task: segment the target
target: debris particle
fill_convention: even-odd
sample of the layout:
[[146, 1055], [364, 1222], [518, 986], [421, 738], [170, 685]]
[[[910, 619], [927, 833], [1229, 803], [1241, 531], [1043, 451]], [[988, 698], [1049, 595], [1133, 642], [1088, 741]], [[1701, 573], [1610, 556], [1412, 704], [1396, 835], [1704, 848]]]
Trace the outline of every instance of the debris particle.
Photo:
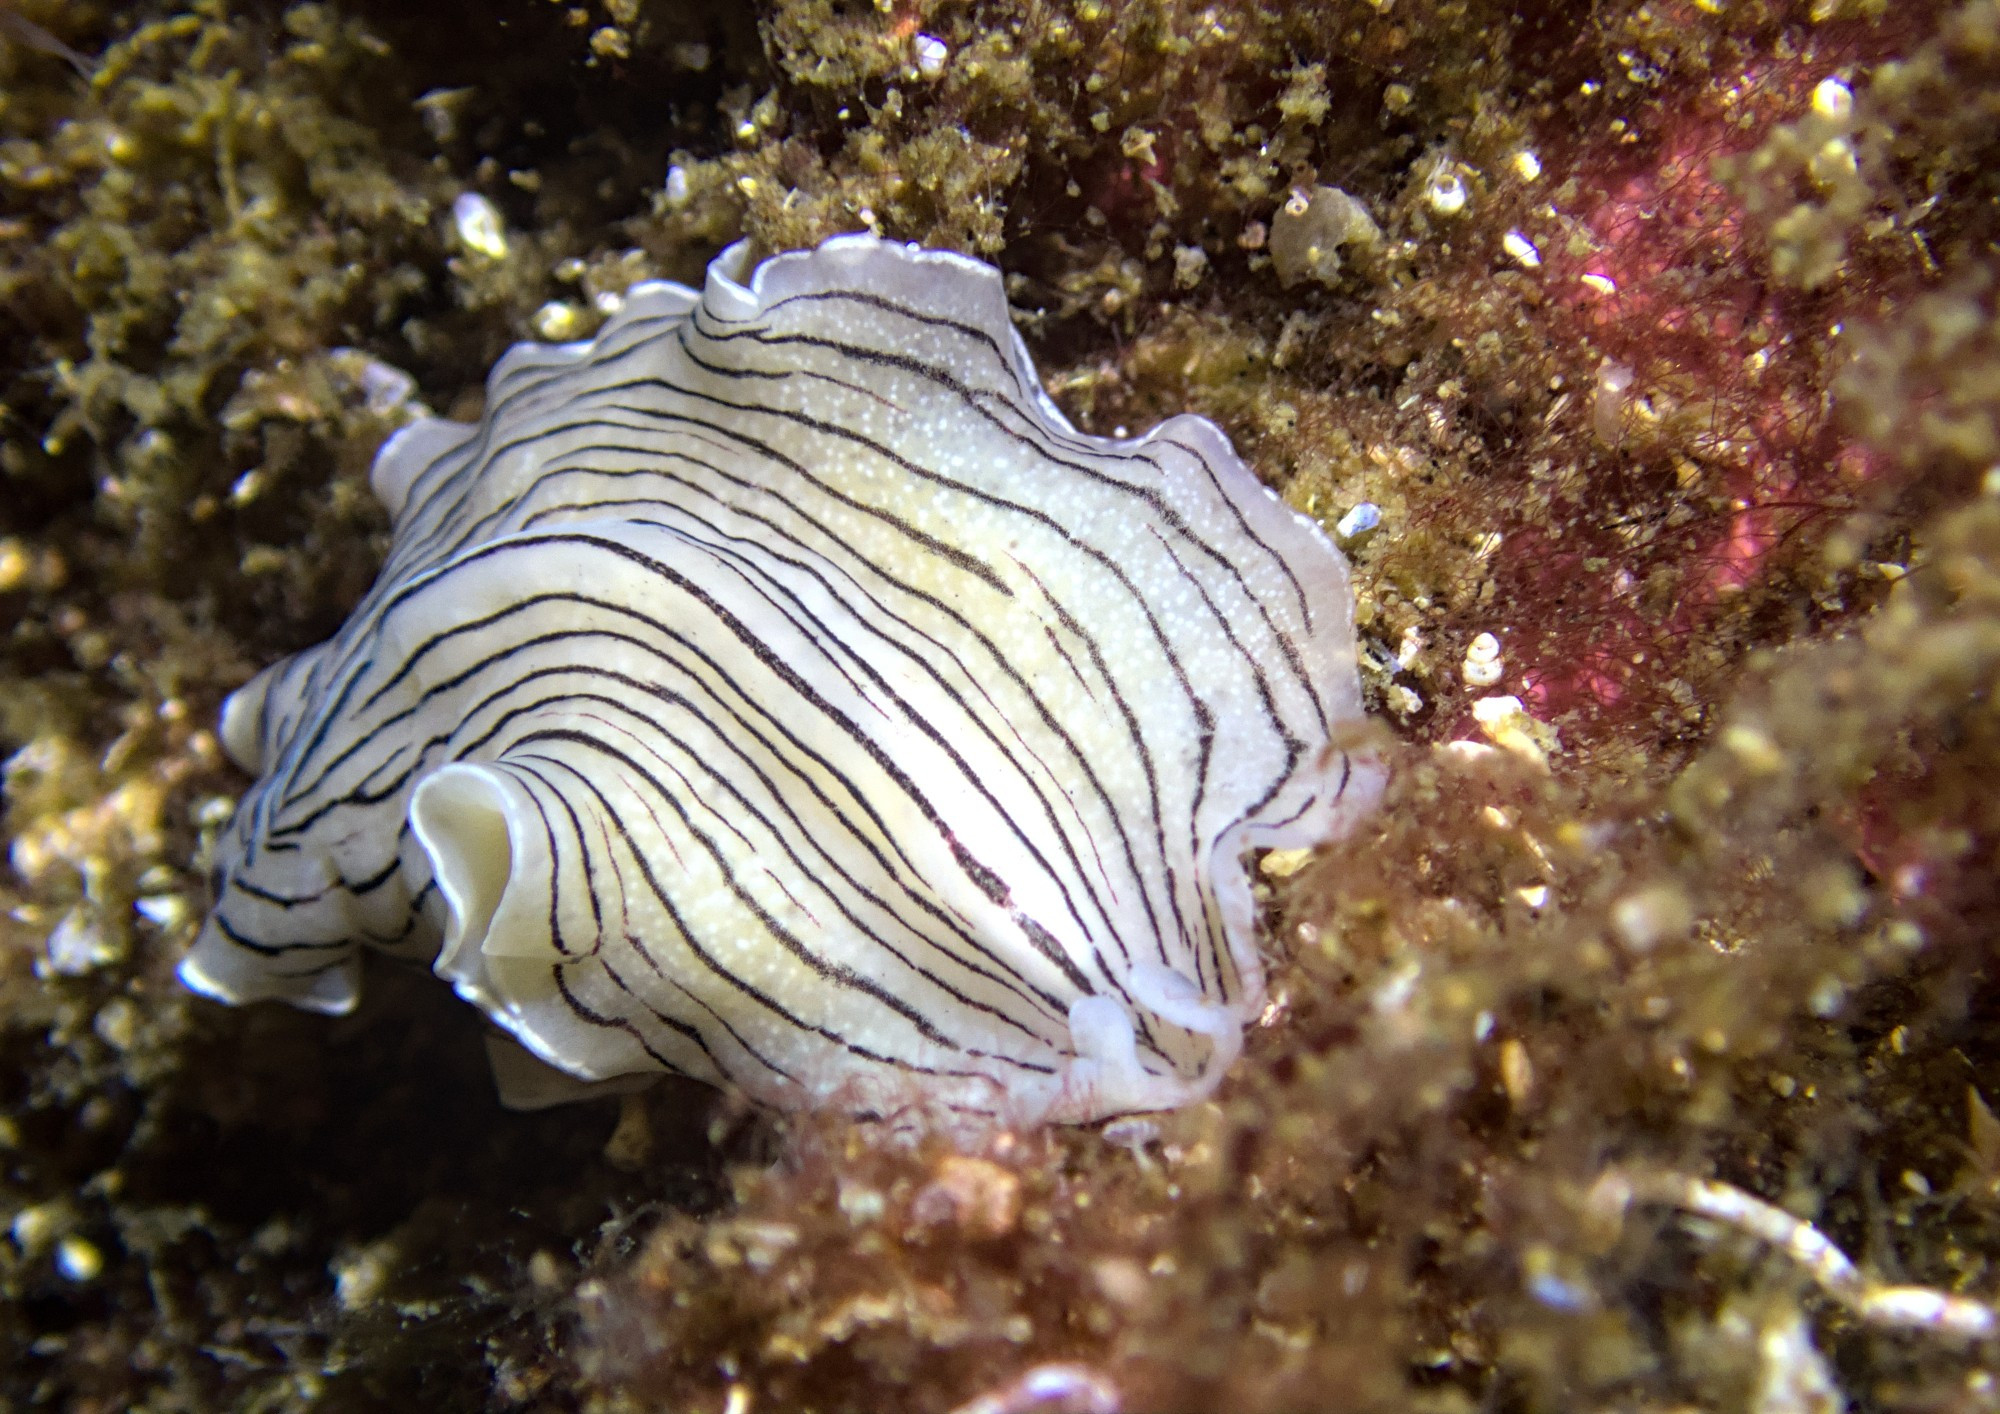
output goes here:
[[1555, 728], [1530, 716], [1517, 696], [1500, 695], [1479, 699], [1473, 703], [1473, 715], [1481, 730], [1495, 746], [1511, 752], [1536, 765], [1546, 766], [1548, 755], [1557, 749], [1558, 737]]
[[1335, 525], [1336, 534], [1343, 543], [1351, 542], [1376, 529], [1381, 521], [1380, 508], [1370, 501], [1363, 501], [1350, 508]]
[[454, 224], [459, 240], [468, 250], [494, 260], [506, 258], [509, 248], [502, 217], [491, 201], [480, 193], [468, 191], [460, 194], [453, 203], [452, 212]]
[[1274, 849], [1265, 854], [1259, 864], [1259, 871], [1267, 877], [1276, 878], [1290, 877], [1308, 864], [1316, 852], [1310, 848]]
[[940, 38], [920, 32], [913, 39], [913, 50], [916, 67], [920, 75], [927, 79], [935, 79], [944, 73], [949, 57], [949, 48]]
[[1812, 96], [1812, 109], [1816, 115], [1831, 122], [1844, 123], [1851, 119], [1853, 110], [1853, 95], [1848, 85], [1838, 78], [1830, 76], [1817, 83]]
[[1176, 247], [1174, 252], [1175, 282], [1176, 287], [1184, 290], [1191, 289], [1199, 284], [1209, 268], [1209, 257], [1200, 246], [1184, 245]]
[[1512, 1106], [1517, 1110], [1525, 1105], [1532, 1092], [1534, 1075], [1532, 1062], [1525, 1047], [1518, 1038], [1510, 1037], [1503, 1041], [1499, 1049], [1499, 1068], [1502, 1086]]
[[1685, 935], [1694, 923], [1692, 908], [1683, 889], [1672, 883], [1660, 883], [1645, 887], [1620, 899], [1612, 909], [1613, 926], [1627, 946], [1636, 952], [1648, 952], [1662, 942]]
[[961, 1155], [948, 1155], [939, 1162], [933, 1180], [916, 1194], [910, 1209], [912, 1220], [923, 1226], [949, 1223], [978, 1238], [999, 1238], [1011, 1232], [1018, 1222], [1021, 1207], [1020, 1180], [1009, 1170], [989, 1160]]
[[542, 305], [532, 317], [531, 324], [540, 338], [554, 342], [567, 342], [575, 339], [582, 332], [583, 322], [582, 312], [574, 305], [566, 301], [551, 301]]
[[109, 942], [84, 905], [78, 905], [67, 912], [47, 939], [47, 969], [58, 976], [81, 976], [119, 960], [123, 952]]
[[1598, 439], [1608, 447], [1616, 447], [1622, 442], [1627, 396], [1634, 380], [1633, 369], [1607, 360], [1601, 366], [1597, 375], [1592, 403], [1592, 428]]
[[103, 1271], [104, 1261], [102, 1253], [93, 1243], [79, 1236], [72, 1235], [62, 1238], [57, 1244], [55, 1256], [56, 1270], [67, 1280], [81, 1284], [94, 1280]]

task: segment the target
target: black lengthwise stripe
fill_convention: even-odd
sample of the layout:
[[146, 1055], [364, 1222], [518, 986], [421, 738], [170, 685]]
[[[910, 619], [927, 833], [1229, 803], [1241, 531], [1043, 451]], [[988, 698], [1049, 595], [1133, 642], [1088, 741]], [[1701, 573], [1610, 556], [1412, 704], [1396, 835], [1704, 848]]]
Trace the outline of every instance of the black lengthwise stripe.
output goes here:
[[[729, 685], [735, 695], [755, 710], [787, 739], [794, 750], [813, 762], [846, 787], [849, 795], [867, 814], [879, 834], [895, 848], [906, 871], [913, 877], [918, 873], [914, 862], [895, 843], [894, 833], [869, 801], [868, 793], [861, 790], [828, 760], [808, 746], [753, 695], [743, 690], [720, 665], [680, 634], [626, 606], [569, 592], [538, 597], [543, 600], [557, 599], [586, 605], [638, 621], [679, 646], [716, 676], [718, 680]], [[515, 642], [432, 690], [440, 691], [470, 679], [491, 666], [529, 648], [571, 638], [602, 637], [624, 642], [652, 656], [673, 664], [678, 670], [699, 681], [686, 664], [661, 651], [658, 646], [612, 629], [588, 628], [562, 631]], [[949, 926], [977, 950], [988, 956], [993, 956], [968, 933], [949, 923], [943, 914], [919, 895], [912, 894], [913, 901]], [[306, 817], [284, 827], [285, 832], [299, 832], [343, 803], [341, 799], [324, 802]], [[803, 780], [828, 810], [845, 823], [846, 812], [826, 798], [809, 776], [801, 776]], [[889, 874], [896, 874], [876, 846], [850, 824], [848, 828], [875, 856]], [[460, 758], [484, 744], [487, 738], [483, 737], [453, 753]], [[758, 735], [758, 740], [780, 760], [785, 754], [772, 746], [767, 738]], [[724, 709], [745, 729], [754, 731], [743, 717], [732, 709]], [[398, 715], [407, 715], [418, 709], [413, 707]], [[508, 542], [516, 546], [525, 542]], [[399, 789], [400, 781], [391, 785]], [[532, 672], [528, 678], [540, 675]]]
[[[935, 595], [899, 580], [873, 561], [863, 559], [858, 562], [902, 592], [917, 598], [948, 618], [985, 650], [995, 664], [1016, 686], [1033, 706], [1046, 728], [1061, 740], [1088, 780], [1097, 799], [1115, 821], [1120, 813], [1099, 780], [1089, 760], [1041, 697], [993, 642], [960, 613]], [[716, 502], [727, 510], [766, 527], [781, 541], [798, 546], [801, 554], [823, 559], [863, 596], [874, 610], [889, 617], [911, 635], [928, 643], [953, 662], [1002, 718], [1006, 715], [980, 686], [979, 675], [961, 660], [955, 650], [894, 612], [879, 598], [862, 587], [847, 570], [821, 552], [813, 549], [766, 517], [744, 508], [730, 506], [710, 491], [671, 473], [652, 469], [628, 469], [579, 468], [563, 467], [560, 474], [591, 474], [611, 478], [645, 475], [669, 481]], [[609, 503], [618, 506], [660, 506], [682, 514], [731, 543], [752, 545], [761, 553], [814, 579], [838, 602], [853, 612], [852, 607], [824, 574], [803, 560], [785, 555], [767, 545], [729, 534], [686, 507], [670, 501], [634, 497]], [[878, 639], [905, 656], [913, 666], [924, 672], [948, 695], [958, 696], [928, 658], [892, 636], [877, 634]], [[634, 519], [627, 523], [657, 526], [716, 553], [721, 552], [708, 542], [695, 539], [683, 528], [666, 522]], [[975, 713], [967, 713], [970, 719], [1004, 756], [1012, 757], [985, 721]], [[1056, 823], [1044, 792], [1036, 785], [1035, 791], [1059, 836], [1068, 839], [1070, 833]], [[690, 457], [678, 457], [733, 481], [727, 474]], [[564, 508], [552, 507], [529, 518], [524, 529], [547, 514], [559, 514]], [[816, 529], [832, 538], [830, 532], [802, 512], [796, 512]], [[1072, 849], [1072, 862], [1077, 865], [1080, 874], [1084, 872]], [[1078, 826], [1088, 835], [1088, 828], [1079, 817]], [[798, 603], [797, 595], [787, 590], [787, 597]], [[1108, 924], [1108, 916], [1100, 903], [1099, 911]], [[1050, 769], [1036, 757], [1045, 772]], [[1127, 842], [1126, 851], [1130, 863], [1130, 846]], [[1022, 742], [1023, 749], [1032, 751]]]
[[[1016, 386], [1014, 397], [1003, 391], [974, 388], [944, 368], [903, 354], [806, 334], [782, 334], [751, 328], [711, 334], [701, 331], [698, 322], [682, 326], [673, 334], [684, 353], [699, 367], [716, 376], [781, 377], [798, 369], [775, 372], [746, 368], [732, 370], [704, 361], [689, 348], [687, 328], [694, 327], [701, 337], [718, 344], [748, 337], [764, 348], [792, 344], [823, 349], [856, 362], [895, 369], [946, 388], [1000, 432], [1029, 447], [1045, 460], [1142, 500], [1162, 522], [1225, 568], [1283, 646], [1301, 685], [1317, 706], [1309, 677], [1288, 637], [1270, 619], [1268, 608], [1249, 589], [1235, 563], [1195, 533], [1154, 488], [1122, 481], [1085, 462], [1057, 455], [1044, 444], [1057, 432], [1035, 415], [1025, 421], [1038, 438], [1032, 439], [1008, 426], [985, 405], [985, 398], [996, 398], [1012, 410], [1020, 411], [1028, 390]], [[1014, 362], [987, 332], [875, 296], [836, 290], [778, 300], [765, 314], [800, 299], [825, 299], [864, 303], [925, 326], [942, 327], [977, 340], [993, 352], [1005, 372], [1018, 381]], [[1195, 447], [1168, 438], [1166, 442], [1188, 453], [1202, 467], [1214, 491], [1232, 515], [1243, 538], [1266, 553], [1289, 583], [1305, 625], [1312, 623], [1308, 598], [1285, 556], [1254, 531], [1234, 498], [1226, 492], [1208, 459]], [[1143, 441], [1117, 459], [1142, 460], [1165, 476], [1165, 469]]]
[[[615, 762], [643, 782], [680, 817], [682, 827], [702, 845], [737, 901], [784, 950], [823, 979], [867, 996], [906, 1021], [922, 1038], [938, 1046], [956, 1050], [968, 1049], [943, 1033], [918, 1009], [876, 981], [845, 965], [818, 956], [772, 914], [737, 877], [715, 840], [696, 825], [690, 812], [642, 763], [612, 744], [573, 729], [551, 729], [528, 734], [510, 748], [509, 760], [522, 760], [521, 748], [538, 742], [559, 741], [582, 747]], [[614, 819], [609, 800], [587, 774], [557, 758], [536, 753], [525, 758], [563, 766], [600, 800]], [[756, 989], [743, 984], [747, 992], [795, 1026], [818, 1031], [827, 1040], [835, 1036], [796, 1017]], [[690, 947], [700, 953], [700, 946], [677, 917], [676, 921]], [[840, 1043], [871, 1059], [884, 1060], [844, 1040]], [[634, 842], [625, 834], [623, 843], [636, 854]], [[909, 1062], [893, 1060], [898, 1066], [910, 1066]]]
[[[1213, 737], [1212, 719], [1205, 704], [1193, 690], [1178, 655], [1154, 611], [1121, 565], [1100, 549], [1075, 538], [1049, 513], [1015, 503], [943, 476], [905, 458], [891, 448], [857, 432], [786, 409], [737, 404], [711, 395], [689, 394], [735, 413], [786, 420], [815, 431], [860, 445], [917, 478], [952, 489], [1045, 526], [1073, 548], [1086, 555], [1110, 573], [1145, 617], [1156, 643], [1167, 660], [1203, 734]], [[1187, 920], [1181, 915], [1177, 892], [1169, 892], [1169, 905], [1175, 916], [1176, 934], [1185, 942], [1192, 943]], [[664, 386], [661, 379], [640, 379], [635, 386]], [[1157, 797], [1155, 793], [1155, 817], [1157, 822]]]
[[[1054, 999], [1008, 969], [1003, 975], [991, 973], [931, 941], [857, 879], [815, 840], [814, 834], [788, 805], [769, 777], [748, 756], [739, 756], [739, 765], [749, 768], [793, 825], [795, 832], [816, 850], [821, 867], [831, 872], [846, 888], [876, 906], [925, 947], [989, 983], [1007, 989], [1031, 1005], [1038, 997], [1047, 1001], [1042, 1013], [1058, 1020], [1064, 1015]], [[862, 921], [835, 888], [821, 883], [820, 890], [856, 933], [962, 1006], [990, 1014], [1040, 1045], [1050, 1045], [1049, 1040], [1001, 1009], [969, 995], [943, 979]], [[819, 870], [786, 842], [784, 832], [722, 772], [709, 766], [709, 777], [736, 805], [768, 833], [804, 878], [818, 880]], [[664, 738], [696, 764], [706, 764], [700, 754], [661, 723], [636, 712], [628, 701], [582, 692], [567, 700], [601, 702], [608, 708], [630, 714], [647, 727], [647, 734]], [[765, 851], [740, 831], [683, 773], [649, 744], [645, 748], [686, 787], [689, 798], [700, 802], [736, 836], [746, 854], [761, 855]], [[593, 715], [591, 719], [643, 745], [644, 737], [636, 730]], [[716, 727], [699, 716], [685, 699], [671, 699], [714, 732]], [[676, 799], [668, 800], [685, 821], [688, 815]], [[774, 872], [771, 877], [790, 898], [791, 894]], [[627, 684], [643, 692], [650, 689], [626, 678]], [[560, 764], [573, 775], [581, 774], [566, 762]], [[667, 700], [664, 689], [649, 690]], [[650, 815], [653, 811], [651, 801], [643, 801]], [[654, 817], [665, 839], [665, 826]], [[502, 754], [513, 751], [512, 743]], [[997, 958], [994, 965], [1005, 968]]]
[[260, 956], [275, 958], [296, 952], [333, 950], [338, 949], [352, 950], [355, 945], [354, 940], [345, 936], [335, 939], [300, 941], [278, 944], [263, 942], [240, 932], [230, 923], [223, 906], [219, 905], [211, 914], [212, 920], [224, 937], [234, 944]]
[[[636, 1024], [624, 1018], [605, 1014], [589, 1006], [577, 995], [564, 974], [567, 964], [559, 961], [551, 966], [553, 981], [567, 1009], [585, 1023], [625, 1033], [662, 1069], [670, 1073], [687, 1074], [685, 1068], [675, 1063], [653, 1046]], [[655, 1013], [657, 1019], [697, 1047], [710, 1061], [718, 1075], [727, 1077], [730, 1071], [716, 1059], [712, 1050], [697, 1028], [664, 1014]], [[632, 996], [631, 989], [607, 967], [604, 971], [620, 989]]]
[[[629, 560], [676, 587], [707, 610], [753, 656], [821, 716], [834, 723], [888, 776], [940, 834], [947, 832], [943, 820], [916, 784], [871, 737], [819, 695], [817, 691], [711, 595], [667, 564], [621, 542], [593, 534], [574, 531], [548, 538], [550, 542], [587, 544]], [[1093, 989], [1067, 955], [1054, 959], [1074, 986], [1086, 993]], [[838, 772], [835, 777], [860, 801], [864, 796]], [[741, 694], [743, 690], [715, 664], [709, 666]], [[1047, 864], [1024, 837], [1020, 842], [1035, 855], [1046, 872]], [[662, 629], [678, 641], [681, 636]]]
[[[915, 864], [894, 842], [894, 834], [871, 805], [867, 793], [860, 790], [827, 759], [803, 743], [754, 696], [742, 690], [719, 665], [677, 633], [623, 605], [566, 593], [539, 597], [579, 603], [637, 620], [685, 649], [723, 682], [730, 684], [736, 696], [760, 713], [800, 753], [845, 785], [851, 798], [866, 812], [879, 834], [895, 848], [909, 877], [917, 875]], [[700, 681], [688, 665], [662, 652], [654, 643], [611, 629], [588, 628], [560, 631], [514, 642], [479, 665], [430, 690], [434, 692], [453, 686], [522, 651], [569, 639], [600, 637], [624, 643], [673, 666], [693, 680]], [[537, 677], [571, 671], [608, 677], [669, 702], [677, 701], [694, 715], [701, 716], [692, 703], [617, 673], [578, 665], [536, 670], [511, 681], [465, 714], [460, 724], [474, 720], [487, 704]], [[901, 872], [891, 866], [877, 845], [847, 820], [847, 812], [826, 796], [808, 774], [800, 774], [799, 780], [818, 798], [823, 808], [839, 820], [872, 855], [892, 879]], [[976, 951], [1002, 965], [976, 938], [954, 922], [933, 904], [903, 882], [902, 886], [914, 903], [962, 939]], [[484, 746], [504, 726], [505, 720], [537, 708], [542, 701], [516, 708], [479, 738], [459, 746], [452, 754], [455, 759], [463, 759]], [[749, 733], [778, 760], [787, 760], [786, 754], [760, 733], [739, 712], [724, 706], [739, 728]], [[344, 802], [339, 799], [323, 803], [305, 819], [284, 827], [289, 831], [299, 831]], [[1053, 997], [1036, 988], [1051, 1006], [1058, 1006]], [[429, 747], [446, 739], [434, 736], [422, 755], [428, 755]], [[423, 698], [416, 705], [398, 716], [411, 714], [423, 705]], [[401, 780], [391, 783], [391, 789], [400, 788]]]
[[[706, 950], [684, 920], [603, 793], [587, 775], [578, 772], [577, 777], [606, 807], [607, 817], [616, 824], [626, 850], [637, 863], [657, 901], [665, 909], [684, 943], [712, 974], [796, 1029], [814, 1035], [863, 1059], [922, 1074], [951, 1076], [970, 1074], [927, 1066], [874, 1051], [822, 1026], [803, 1020], [762, 990], [721, 963]], [[875, 984], [844, 968], [833, 968], [813, 954], [744, 893], [719, 857], [715, 860], [740, 900], [764, 921], [768, 932], [817, 975], [866, 993], [921, 1028], [929, 1026], [919, 1014]], [[568, 730], [551, 730], [525, 736], [517, 746], [538, 740], [563, 740], [615, 758], [658, 790], [658, 786], [637, 762], [586, 734]], [[667, 971], [633, 938], [637, 954], [656, 972], [665, 977]], [[713, 843], [684, 819], [684, 825], [714, 853]], [[937, 1043], [950, 1045], [940, 1034]]]
[[262, 902], [286, 909], [318, 903], [337, 891], [356, 897], [368, 894], [385, 885], [397, 876], [401, 867], [400, 858], [392, 857], [389, 863], [376, 873], [358, 881], [351, 881], [339, 876], [322, 888], [306, 895], [284, 895], [239, 878], [232, 878], [229, 883], [239, 891]]
[[[1250, 590], [1238, 565], [1196, 533], [1155, 487], [1123, 481], [1086, 462], [1055, 454], [1042, 442], [1051, 430], [1032, 415], [1025, 422], [1041, 439], [1022, 434], [992, 411], [984, 400], [994, 397], [1017, 413], [1020, 403], [1006, 393], [990, 389], [976, 389], [943, 368], [905, 354], [809, 335], [744, 330], [706, 337], [716, 343], [749, 337], [760, 347], [798, 346], [820, 349], [861, 364], [900, 371], [951, 391], [975, 414], [1003, 435], [1032, 451], [1038, 458], [1114, 491], [1140, 500], [1166, 527], [1211, 558], [1231, 576], [1248, 601], [1257, 608], [1274, 636], [1283, 636], [1269, 620], [1269, 610]], [[1222, 490], [1205, 458], [1194, 448], [1172, 441], [1201, 463], [1245, 539], [1265, 552], [1289, 582], [1305, 623], [1311, 622], [1306, 594], [1282, 554], [1252, 531], [1239, 506]], [[867, 392], [866, 387], [800, 368], [769, 370], [713, 364], [692, 351], [685, 328], [675, 336], [684, 355], [705, 372], [720, 378], [808, 376], [838, 382], [850, 392]], [[1117, 460], [1142, 461], [1164, 476], [1164, 468], [1139, 445], [1132, 452], [1119, 454]], [[938, 321], [912, 310], [899, 311], [914, 322], [933, 323]], [[951, 482], [974, 495], [984, 494], [962, 483]]]
[[[1071, 896], [1070, 888], [1049, 865], [1039, 848], [1001, 806], [981, 776], [928, 717], [918, 712], [863, 658], [856, 654], [853, 660], [884, 695], [899, 708], [906, 722], [913, 726], [953, 763], [964, 782], [986, 800], [996, 815], [1005, 820], [1018, 841], [1027, 848], [1044, 875], [1053, 882], [1060, 893], [1071, 916], [1086, 940], [1091, 940], [1091, 931], [1082, 918]], [[1041, 801], [1051, 826], [1069, 856], [1075, 874], [1088, 892], [1100, 919], [1115, 938], [1116, 930], [1111, 927], [1109, 915], [1090, 882], [1068, 833], [1061, 828], [1053, 810], [1030, 778], [1028, 786]], [[821, 633], [802, 633], [803, 637], [819, 646], [822, 657], [830, 661], [832, 656], [823, 645], [841, 641], [826, 630], [826, 626], [801, 605], [800, 610]], [[777, 612], [797, 629], [797, 623], [777, 605], [743, 567], [733, 565], [739, 577], [762, 597]], [[940, 687], [964, 716], [974, 718], [962, 695], [941, 682]], [[1003, 749], [1000, 758], [1014, 764]], [[1016, 766], [1016, 773], [1027, 779], [1027, 773]], [[721, 555], [710, 547], [709, 553], [720, 559]], [[1064, 959], [1055, 959], [1060, 966]]]
[[[542, 821], [550, 868], [548, 924], [551, 941], [559, 954], [566, 959], [588, 954], [603, 936], [603, 919], [590, 852], [584, 839], [582, 822], [568, 796], [529, 767], [522, 766], [520, 770], [542, 784], [561, 806], [570, 823], [580, 859], [593, 924], [592, 949], [574, 948], [568, 945], [560, 922], [564, 870], [556, 832], [544, 804], [532, 789], [527, 792]], [[504, 769], [513, 762], [495, 763], [495, 769]]]

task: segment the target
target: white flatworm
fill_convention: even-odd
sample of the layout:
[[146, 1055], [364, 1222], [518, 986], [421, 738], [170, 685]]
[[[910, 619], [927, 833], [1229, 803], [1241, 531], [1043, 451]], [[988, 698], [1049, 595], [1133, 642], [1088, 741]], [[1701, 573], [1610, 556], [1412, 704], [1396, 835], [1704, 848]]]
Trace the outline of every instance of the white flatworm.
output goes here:
[[[214, 910], [180, 973], [192, 988], [233, 1003], [273, 997], [327, 1013], [354, 1005], [362, 944], [425, 961], [538, 1059], [581, 1082], [679, 1071], [779, 1105], [932, 1106], [1019, 1122], [1172, 1107], [1211, 1092], [1265, 1000], [1245, 851], [1323, 842], [1374, 801], [1381, 770], [1343, 745], [1360, 713], [1345, 562], [1322, 534], [1260, 486], [1212, 423], [1184, 415], [1127, 441], [1079, 435], [1042, 391], [993, 268], [956, 255], [847, 236], [755, 267], [740, 244], [716, 259], [703, 290], [642, 284], [590, 343], [513, 348], [493, 370], [481, 422], [420, 421], [384, 446], [372, 482], [394, 515], [393, 549], [377, 583], [334, 639], [269, 668], [228, 700], [220, 733], [231, 756], [258, 776], [217, 852]], [[525, 1103], [552, 1095], [519, 1056], [501, 1072]]]

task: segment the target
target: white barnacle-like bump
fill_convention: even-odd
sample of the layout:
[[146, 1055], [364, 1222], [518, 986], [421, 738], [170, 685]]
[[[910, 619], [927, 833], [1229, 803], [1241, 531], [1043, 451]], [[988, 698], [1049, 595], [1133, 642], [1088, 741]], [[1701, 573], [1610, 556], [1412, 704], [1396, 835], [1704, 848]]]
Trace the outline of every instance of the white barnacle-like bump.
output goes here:
[[231, 1002], [273, 997], [327, 1013], [353, 1006], [364, 945], [427, 962], [519, 1044], [495, 1056], [505, 1095], [532, 1104], [671, 1071], [733, 1085], [772, 1105], [921, 1106], [1015, 1123], [1174, 1107], [1210, 1093], [1266, 1002], [1246, 852], [1318, 845], [1374, 802], [1382, 769], [1346, 745], [1360, 713], [1346, 565], [1325, 536], [1257, 483], [1213, 424], [1183, 415], [1129, 441], [1078, 434], [1048, 399], [1010, 322], [999, 272], [964, 257], [852, 236], [751, 268], [742, 245], [717, 258], [703, 290], [639, 284], [589, 343], [517, 346], [492, 371], [483, 422], [415, 421], [384, 446], [371, 481], [396, 521], [380, 579], [336, 638], [265, 670], [225, 705], [219, 738], [256, 781], [218, 841], [215, 906], [180, 974], [195, 989]]
[[1426, 184], [1425, 199], [1432, 211], [1441, 216], [1455, 216], [1465, 209], [1469, 196], [1464, 180], [1451, 163], [1441, 162], [1435, 168]]

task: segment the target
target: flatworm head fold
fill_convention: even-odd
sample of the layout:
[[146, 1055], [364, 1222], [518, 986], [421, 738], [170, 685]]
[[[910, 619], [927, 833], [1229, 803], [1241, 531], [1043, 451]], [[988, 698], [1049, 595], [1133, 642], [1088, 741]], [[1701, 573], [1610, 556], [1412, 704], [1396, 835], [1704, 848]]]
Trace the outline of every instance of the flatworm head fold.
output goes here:
[[220, 732], [230, 754], [258, 776], [217, 853], [215, 910], [181, 971], [189, 986], [231, 1002], [273, 997], [332, 1013], [354, 1004], [362, 943], [425, 961], [543, 1063], [583, 1082], [679, 1071], [783, 1105], [928, 1106], [1020, 1123], [1176, 1106], [1211, 1092], [1266, 1000], [1245, 851], [1324, 842], [1375, 800], [1380, 768], [1348, 747], [1360, 710], [1345, 563], [1320, 532], [1261, 487], [1210, 422], [1179, 416], [1132, 440], [1079, 435], [1048, 399], [1011, 324], [998, 271], [956, 255], [848, 236], [749, 269], [741, 244], [717, 258], [702, 292], [643, 284], [588, 344], [516, 347], [493, 370], [480, 423], [415, 423], [383, 448], [372, 480], [396, 519], [389, 563], [337, 637], [271, 668], [229, 700]]

